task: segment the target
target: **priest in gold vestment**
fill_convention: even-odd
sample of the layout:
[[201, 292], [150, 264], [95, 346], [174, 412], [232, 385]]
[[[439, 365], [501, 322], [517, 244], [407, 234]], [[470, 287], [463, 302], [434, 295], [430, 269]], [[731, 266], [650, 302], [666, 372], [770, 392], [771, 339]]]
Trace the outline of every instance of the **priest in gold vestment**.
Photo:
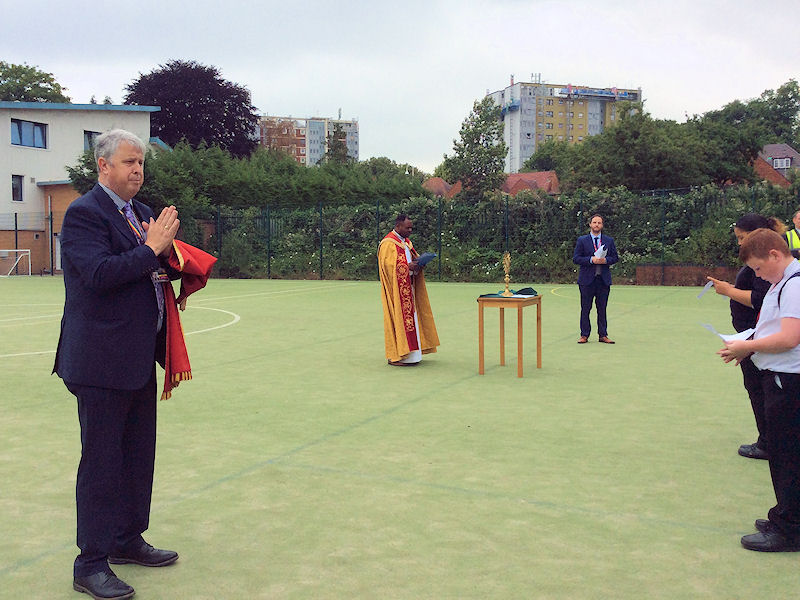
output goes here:
[[417, 264], [418, 255], [409, 239], [414, 224], [406, 215], [402, 214], [397, 217], [394, 229], [385, 236], [379, 245], [378, 258], [384, 321], [385, 347], [388, 364], [395, 366], [413, 366], [420, 362], [423, 354], [435, 352], [439, 341], [426, 289], [423, 268]]

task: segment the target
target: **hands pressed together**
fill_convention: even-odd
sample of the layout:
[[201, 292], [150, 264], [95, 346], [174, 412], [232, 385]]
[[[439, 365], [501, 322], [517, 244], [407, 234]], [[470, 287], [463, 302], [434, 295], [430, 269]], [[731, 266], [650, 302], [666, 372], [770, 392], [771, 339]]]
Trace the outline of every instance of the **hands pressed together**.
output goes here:
[[171, 246], [180, 226], [180, 222], [177, 216], [177, 209], [173, 206], [168, 206], [163, 209], [157, 219], [150, 218], [149, 222], [143, 222], [142, 225], [147, 235], [146, 245], [152, 249], [156, 256], [168, 256]]

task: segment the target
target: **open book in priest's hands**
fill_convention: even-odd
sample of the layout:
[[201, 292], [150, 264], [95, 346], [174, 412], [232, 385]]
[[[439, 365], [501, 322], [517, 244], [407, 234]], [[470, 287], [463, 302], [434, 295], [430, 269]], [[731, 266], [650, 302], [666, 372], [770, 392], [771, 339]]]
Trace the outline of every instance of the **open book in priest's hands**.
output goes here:
[[437, 257], [437, 253], [426, 252], [420, 255], [419, 255], [416, 261], [419, 267], [423, 267], [429, 262], [433, 259]]

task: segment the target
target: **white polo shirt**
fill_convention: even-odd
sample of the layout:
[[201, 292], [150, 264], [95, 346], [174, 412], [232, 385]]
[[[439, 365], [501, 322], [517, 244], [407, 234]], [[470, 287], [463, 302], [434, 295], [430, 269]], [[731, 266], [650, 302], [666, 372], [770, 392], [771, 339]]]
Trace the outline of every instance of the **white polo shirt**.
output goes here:
[[[753, 339], [758, 339], [771, 335], [781, 330], [781, 318], [795, 318], [800, 319], [800, 276], [789, 279], [792, 274], [800, 271], [800, 262], [792, 261], [786, 268], [780, 282], [772, 286], [764, 298]], [[752, 356], [752, 361], [758, 369], [786, 373], [800, 373], [800, 345], [787, 351], [779, 353], [756, 352]], [[780, 291], [780, 309], [778, 305], [778, 299]]]

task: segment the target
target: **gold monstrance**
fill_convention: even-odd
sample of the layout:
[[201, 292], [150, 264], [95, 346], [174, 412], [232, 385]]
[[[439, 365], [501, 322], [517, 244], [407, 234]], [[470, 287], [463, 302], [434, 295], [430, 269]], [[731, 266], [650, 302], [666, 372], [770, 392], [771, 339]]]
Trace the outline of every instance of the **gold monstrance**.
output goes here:
[[502, 297], [512, 297], [513, 295], [509, 288], [510, 276], [509, 278], [510, 266], [510, 255], [508, 251], [506, 251], [503, 256], [503, 266], [505, 274], [504, 280], [505, 284], [505, 290], [501, 294]]

